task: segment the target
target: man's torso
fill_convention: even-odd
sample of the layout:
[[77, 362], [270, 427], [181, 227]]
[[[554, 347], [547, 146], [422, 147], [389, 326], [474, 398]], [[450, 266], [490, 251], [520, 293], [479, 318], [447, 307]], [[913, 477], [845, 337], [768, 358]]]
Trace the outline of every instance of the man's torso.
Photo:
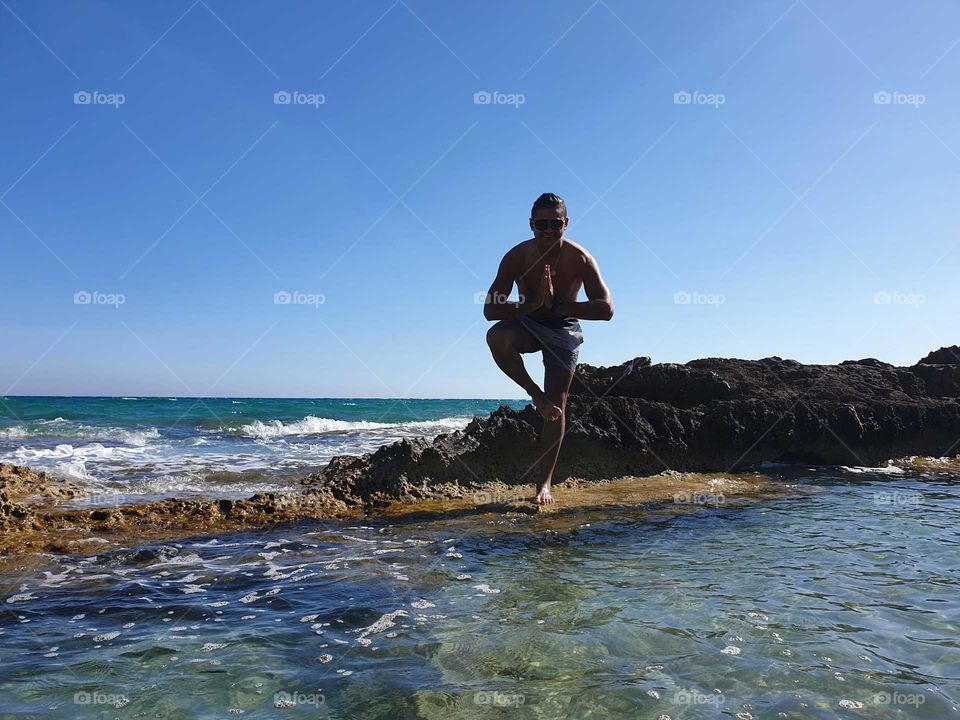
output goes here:
[[[539, 291], [545, 265], [550, 265], [554, 296], [564, 301], [575, 302], [583, 282], [583, 273], [586, 266], [586, 251], [580, 246], [565, 237], [558, 252], [554, 249], [545, 255], [537, 248], [535, 240], [528, 240], [516, 247], [518, 262], [516, 280], [519, 294], [523, 297], [535, 298]], [[530, 315], [534, 320], [558, 318], [557, 314], [541, 308]]]

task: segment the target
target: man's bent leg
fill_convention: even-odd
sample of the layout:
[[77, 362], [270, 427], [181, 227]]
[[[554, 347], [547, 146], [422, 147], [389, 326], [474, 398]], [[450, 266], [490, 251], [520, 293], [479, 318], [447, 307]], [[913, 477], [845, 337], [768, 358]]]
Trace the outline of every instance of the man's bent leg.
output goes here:
[[545, 419], [558, 417], [561, 412], [560, 408], [547, 399], [545, 392], [538, 387], [526, 370], [520, 354], [535, 352], [541, 349], [539, 342], [517, 321], [498, 321], [487, 333], [487, 342], [496, 363], [504, 373], [526, 391], [533, 401], [536, 409]]
[[565, 430], [566, 418], [566, 403], [569, 389], [574, 373], [566, 368], [560, 367], [546, 366], [544, 379], [545, 393], [550, 401], [561, 409], [561, 416], [553, 421], [544, 420], [541, 438], [541, 451], [540, 470], [537, 485], [537, 494], [535, 500], [538, 504], [552, 504], [551, 484]]

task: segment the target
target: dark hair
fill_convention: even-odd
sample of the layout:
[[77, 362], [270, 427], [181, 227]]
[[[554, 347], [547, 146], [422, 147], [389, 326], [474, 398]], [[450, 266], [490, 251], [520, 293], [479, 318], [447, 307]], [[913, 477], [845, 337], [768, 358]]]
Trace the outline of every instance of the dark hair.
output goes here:
[[542, 193], [533, 204], [531, 211], [531, 217], [535, 216], [537, 210], [541, 208], [551, 208], [562, 209], [565, 216], [567, 212], [565, 201], [560, 197], [552, 193]]

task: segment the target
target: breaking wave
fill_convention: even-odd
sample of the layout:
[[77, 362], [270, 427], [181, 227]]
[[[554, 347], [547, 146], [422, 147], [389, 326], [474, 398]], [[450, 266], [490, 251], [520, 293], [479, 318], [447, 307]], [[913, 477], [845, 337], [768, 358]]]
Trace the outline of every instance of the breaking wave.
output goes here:
[[273, 420], [266, 423], [257, 420], [240, 428], [241, 434], [258, 439], [270, 439], [291, 436], [303, 436], [330, 433], [338, 433], [372, 431], [385, 431], [403, 434], [426, 434], [430, 435], [462, 429], [473, 419], [469, 417], [449, 417], [436, 420], [391, 423], [364, 421], [347, 421], [306, 415], [302, 420], [286, 423], [279, 420]]

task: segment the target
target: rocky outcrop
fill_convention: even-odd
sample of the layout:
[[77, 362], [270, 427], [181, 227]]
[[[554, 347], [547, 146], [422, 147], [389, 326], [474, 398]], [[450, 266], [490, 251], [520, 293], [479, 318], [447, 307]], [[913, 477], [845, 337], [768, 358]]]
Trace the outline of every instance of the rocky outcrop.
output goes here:
[[930, 353], [918, 362], [919, 365], [960, 365], [960, 346], [944, 347]]
[[7, 502], [13, 501], [30, 503], [65, 500], [83, 494], [83, 489], [71, 480], [54, 478], [41, 471], [36, 471], [23, 466], [0, 464], [0, 498]]
[[[939, 349], [913, 367], [897, 367], [871, 358], [832, 365], [808, 365], [775, 357], [760, 360], [704, 359], [681, 364], [654, 364], [642, 357], [612, 368], [579, 366], [567, 403], [567, 432], [555, 476], [557, 483], [572, 477], [594, 482], [628, 475], [650, 475], [666, 469], [684, 471], [726, 471], [772, 461], [843, 465], [876, 465], [904, 455], [942, 456], [958, 453], [960, 440], [960, 347]], [[337, 457], [322, 471], [303, 479], [306, 485], [328, 489], [335, 497], [374, 503], [396, 499], [426, 498], [488, 483], [529, 484], [536, 479], [541, 419], [530, 406], [518, 412], [503, 406], [486, 418], [473, 420], [465, 430], [427, 440], [404, 440], [360, 457]]]
[[[760, 360], [704, 359], [681, 364], [653, 364], [641, 357], [613, 368], [579, 366], [567, 406], [567, 432], [554, 480], [561, 485], [555, 509], [622, 506], [668, 501], [679, 496], [712, 498], [723, 479], [723, 493], [747, 495], [778, 484], [773, 480], [727, 474], [768, 460], [843, 465], [879, 465], [894, 457], [955, 455], [960, 447], [960, 347], [938, 349], [912, 367], [896, 367], [871, 358], [834, 365], [808, 365], [775, 357]], [[0, 555], [42, 550], [77, 552], [162, 539], [334, 517], [353, 517], [366, 513], [432, 513], [536, 510], [529, 500], [536, 477], [542, 419], [529, 405], [519, 412], [503, 406], [485, 418], [476, 418], [463, 430], [434, 438], [403, 440], [366, 455], [336, 457], [323, 470], [303, 478], [299, 492], [258, 494], [246, 499], [173, 499], [109, 507], [57, 507], [57, 503], [77, 497], [82, 488], [26, 468], [0, 464]], [[920, 460], [923, 471], [960, 473], [960, 464]], [[599, 482], [607, 483], [599, 496], [595, 490]], [[626, 477], [623, 486], [608, 481]]]
[[82, 489], [71, 481], [52, 478], [44, 472], [35, 471], [26, 467], [0, 464], [0, 531], [7, 523], [25, 518], [30, 514], [32, 506], [59, 502], [82, 494]]

